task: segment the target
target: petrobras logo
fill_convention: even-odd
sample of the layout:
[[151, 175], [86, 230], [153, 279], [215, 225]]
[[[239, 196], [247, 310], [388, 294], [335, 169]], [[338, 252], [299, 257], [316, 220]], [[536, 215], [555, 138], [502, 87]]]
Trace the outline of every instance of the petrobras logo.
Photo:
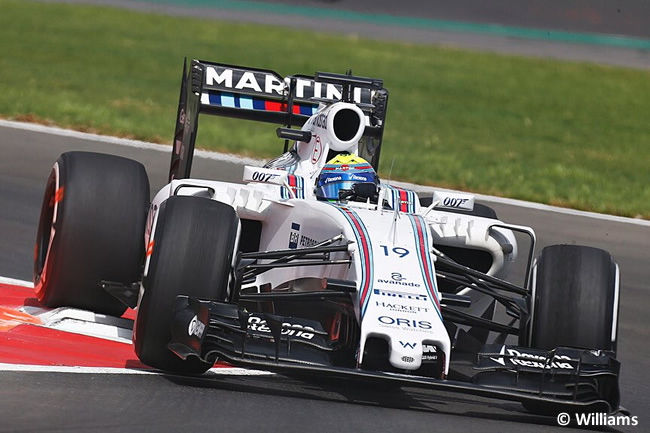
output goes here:
[[427, 295], [411, 293], [390, 290], [378, 289], [373, 289], [373, 293], [380, 296], [389, 297], [395, 299], [411, 299], [419, 301], [428, 301], [428, 297]]
[[312, 247], [319, 243], [320, 242], [312, 238], [308, 237], [304, 235], [300, 235], [300, 239], [299, 244], [302, 248], [307, 248]]
[[[241, 91], [271, 95], [282, 97], [287, 95], [291, 78], [287, 77], [283, 79], [270, 71], [255, 71], [217, 65], [206, 65], [205, 74], [205, 87], [214, 89], [241, 90]], [[300, 99], [308, 99], [313, 97], [331, 100], [342, 100], [342, 91], [340, 86], [328, 83], [320, 83], [307, 78], [296, 78], [295, 96]], [[358, 103], [369, 103], [371, 94], [369, 89], [355, 88], [353, 92], [353, 100]]]

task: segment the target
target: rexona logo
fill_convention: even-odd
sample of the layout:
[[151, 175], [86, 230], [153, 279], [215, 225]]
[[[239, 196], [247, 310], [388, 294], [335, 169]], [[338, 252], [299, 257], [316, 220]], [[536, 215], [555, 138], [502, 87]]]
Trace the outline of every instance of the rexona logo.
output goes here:
[[570, 362], [571, 358], [564, 355], [556, 355], [550, 363], [545, 356], [522, 352], [520, 351], [502, 346], [500, 353], [500, 355], [508, 355], [496, 358], [492, 356], [490, 359], [500, 364], [505, 366], [506, 361], [514, 365], [532, 368], [547, 369], [574, 369]]
[[199, 322], [198, 316], [195, 315], [190, 322], [188, 328], [188, 335], [191, 336], [196, 336], [197, 338], [201, 338], [203, 334], [205, 329], [205, 325], [200, 321]]
[[364, 182], [368, 182], [372, 181], [372, 180], [368, 174], [368, 176], [352, 174], [349, 176], [350, 180], [354, 180]]
[[[314, 329], [310, 327], [298, 324], [286, 323], [281, 324], [283, 328], [281, 334], [285, 336], [290, 336], [299, 337], [310, 341], [314, 336]], [[271, 333], [271, 329], [267, 325], [266, 321], [258, 317], [250, 316], [248, 323], [248, 328], [253, 331], [264, 333]]]
[[379, 316], [378, 321], [382, 324], [388, 326], [398, 326], [404, 329], [413, 330], [428, 330], [432, 329], [431, 323], [427, 321], [407, 319], [405, 318], [393, 318], [389, 316]]
[[333, 177], [329, 177], [325, 179], [325, 184], [327, 184], [333, 182], [341, 181], [342, 180], [342, 176], [335, 176]]
[[373, 293], [377, 295], [382, 296], [399, 299], [411, 299], [421, 301], [428, 301], [428, 297], [426, 295], [410, 293], [378, 289], [373, 289]]

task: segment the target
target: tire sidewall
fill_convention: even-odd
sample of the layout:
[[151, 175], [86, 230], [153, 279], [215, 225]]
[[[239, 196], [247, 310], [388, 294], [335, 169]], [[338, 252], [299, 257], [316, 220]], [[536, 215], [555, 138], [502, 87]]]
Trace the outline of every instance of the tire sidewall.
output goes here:
[[[231, 269], [237, 229], [239, 221], [232, 207], [206, 198], [173, 196], [161, 204], [155, 226], [152, 251], [147, 274], [143, 281], [144, 293], [140, 300], [134, 329], [133, 340], [136, 353], [142, 362], [162, 370], [183, 374], [201, 374], [212, 366], [193, 358], [182, 360], [166, 348], [171, 336], [172, 307], [177, 295], [181, 295], [225, 301], [227, 284]], [[187, 225], [191, 226], [192, 215], [200, 219], [209, 218], [201, 213], [213, 215], [215, 207], [223, 210], [216, 213], [231, 221], [213, 221], [209, 224], [213, 227], [202, 238], [189, 227], [180, 227]], [[185, 256], [199, 253], [208, 257], [207, 261], [211, 266], [196, 269], [192, 272], [187, 272], [188, 264], [194, 263]], [[220, 238], [224, 236], [223, 244], [213, 244], [206, 239]], [[198, 251], [189, 251], [182, 247], [188, 245]], [[214, 272], [206, 268], [221, 268]], [[182, 231], [189, 239], [179, 235]]]

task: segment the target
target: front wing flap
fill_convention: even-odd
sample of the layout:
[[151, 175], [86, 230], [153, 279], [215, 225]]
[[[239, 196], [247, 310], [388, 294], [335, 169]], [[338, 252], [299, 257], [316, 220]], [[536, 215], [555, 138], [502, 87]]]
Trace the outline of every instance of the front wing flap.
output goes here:
[[609, 352], [566, 348], [547, 351], [500, 345], [485, 345], [474, 368], [477, 372], [470, 381], [446, 380], [400, 373], [373, 371], [335, 365], [332, 359], [337, 347], [318, 322], [301, 318], [289, 318], [266, 313], [249, 313], [232, 304], [178, 296], [174, 304], [172, 326], [172, 339], [168, 347], [181, 358], [196, 357], [208, 362], [213, 362], [219, 359], [238, 366], [290, 374], [314, 374], [379, 383], [395, 383], [405, 386], [452, 392], [525, 403], [540, 404], [557, 411], [613, 413], [619, 411], [618, 378], [620, 363]]
[[330, 355], [336, 351], [336, 344], [331, 342], [319, 322], [302, 318], [285, 317], [267, 313], [250, 313], [230, 303], [201, 300], [180, 295], [174, 303], [172, 327], [172, 340], [167, 347], [183, 359], [193, 355], [211, 363], [218, 357], [237, 357], [291, 363], [302, 363], [322, 365], [331, 365]]

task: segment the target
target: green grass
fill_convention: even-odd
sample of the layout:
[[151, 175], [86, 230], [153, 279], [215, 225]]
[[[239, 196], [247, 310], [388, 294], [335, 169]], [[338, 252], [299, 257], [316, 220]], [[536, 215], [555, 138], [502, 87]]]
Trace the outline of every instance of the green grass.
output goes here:
[[[370, 41], [352, 36], [336, 36], [270, 27], [138, 13], [118, 9], [0, 0], [0, 117], [26, 119], [78, 129], [167, 143], [171, 143], [183, 57], [274, 69], [282, 75], [320, 71], [342, 72], [351, 67], [355, 74], [382, 78], [391, 93], [380, 173], [385, 177], [394, 158], [392, 178], [620, 215], [650, 217], [650, 71], [479, 53], [421, 45]], [[282, 148], [272, 125], [203, 117], [199, 130], [199, 147], [259, 157], [274, 157]]]

